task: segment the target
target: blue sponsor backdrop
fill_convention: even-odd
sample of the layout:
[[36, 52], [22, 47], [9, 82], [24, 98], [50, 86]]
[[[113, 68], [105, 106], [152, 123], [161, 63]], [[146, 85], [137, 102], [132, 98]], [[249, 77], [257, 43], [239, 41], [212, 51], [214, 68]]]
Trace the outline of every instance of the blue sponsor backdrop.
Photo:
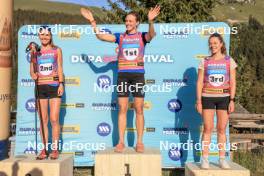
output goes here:
[[[146, 94], [144, 107], [145, 111], [145, 132], [144, 139], [146, 147], [153, 147], [161, 149], [163, 167], [183, 167], [185, 162], [200, 160], [200, 150], [194, 149], [195, 144], [201, 141], [202, 119], [195, 110], [197, 70], [199, 61], [208, 54], [208, 41], [209, 33], [216, 30], [228, 33], [229, 27], [224, 23], [180, 23], [178, 24], [155, 24], [157, 35], [147, 46], [145, 53], [146, 85], [148, 85]], [[63, 63], [65, 78], [65, 92], [60, 114], [60, 122], [62, 126], [61, 139], [60, 143], [63, 148], [62, 152], [75, 154], [74, 166], [90, 166], [94, 164], [94, 157], [96, 151], [115, 146], [118, 141], [118, 129], [117, 118], [118, 110], [116, 92], [112, 87], [117, 81], [116, 44], [98, 41], [87, 25], [72, 26], [73, 32], [67, 32], [70, 26], [59, 26], [61, 30], [66, 29], [53, 35], [54, 44], [62, 48], [63, 54]], [[19, 55], [18, 62], [18, 94], [16, 154], [34, 153], [40, 145], [39, 122], [35, 123], [34, 81], [30, 80], [29, 67], [30, 54], [25, 52], [27, 45], [32, 41], [39, 42], [34, 26], [24, 26], [19, 30], [18, 51]], [[127, 120], [126, 146], [132, 146], [136, 144], [135, 115], [132, 104], [130, 103]], [[125, 31], [125, 25], [100, 25], [103, 31], [114, 33]], [[139, 31], [148, 31], [148, 24], [141, 24]], [[217, 153], [215, 149], [210, 153], [212, 160], [216, 160]], [[225, 34], [224, 39], [229, 49], [229, 34]], [[216, 142], [216, 135], [215, 130], [211, 141]], [[86, 30], [89, 34], [81, 34]], [[200, 32], [195, 35], [194, 30]], [[35, 144], [37, 134], [37, 142]]]

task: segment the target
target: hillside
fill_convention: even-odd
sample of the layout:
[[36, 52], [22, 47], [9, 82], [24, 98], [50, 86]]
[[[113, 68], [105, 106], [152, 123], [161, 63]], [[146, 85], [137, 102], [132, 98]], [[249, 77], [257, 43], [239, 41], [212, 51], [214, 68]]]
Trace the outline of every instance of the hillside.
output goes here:
[[[263, 24], [264, 24], [264, 17], [263, 13], [264, 9], [264, 0], [255, 0], [256, 3], [242, 3], [244, 4], [237, 3], [229, 4], [227, 3], [219, 5], [216, 6], [213, 11], [213, 14], [217, 21], [243, 22], [247, 22], [250, 15], [254, 17]], [[80, 14], [79, 10], [81, 6], [80, 5], [72, 4], [57, 2], [51, 2], [44, 0], [14, 0], [14, 8], [15, 10], [19, 9], [26, 10], [34, 10], [42, 12], [55, 12], [68, 14], [75, 15], [80, 15]], [[89, 7], [98, 18], [103, 19], [106, 17], [106, 13], [100, 8], [96, 7]]]
[[226, 3], [221, 5], [217, 5], [214, 9], [213, 12], [213, 14], [218, 21], [243, 22], [247, 22], [249, 18], [250, 14], [251, 15], [264, 25], [264, 0], [255, 0], [255, 3], [234, 3], [228, 4]]
[[[51, 2], [44, 0], [14, 0], [14, 10], [22, 9], [23, 10], [34, 10], [42, 12], [48, 12], [46, 13], [52, 12], [63, 13], [73, 15], [80, 15], [80, 7], [82, 7], [82, 6], [74, 4], [63, 3], [59, 2]], [[105, 12], [100, 8], [96, 7], [89, 7], [97, 17], [105, 16]]]

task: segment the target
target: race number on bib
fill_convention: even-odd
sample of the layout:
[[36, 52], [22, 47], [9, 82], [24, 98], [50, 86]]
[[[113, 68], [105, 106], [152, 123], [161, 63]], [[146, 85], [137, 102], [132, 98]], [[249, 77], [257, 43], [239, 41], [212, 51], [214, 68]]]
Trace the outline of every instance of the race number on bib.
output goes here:
[[138, 57], [139, 53], [139, 48], [124, 48], [123, 51], [123, 56], [124, 56], [126, 60], [131, 60], [129, 61], [134, 60]]
[[39, 67], [39, 73], [42, 75], [46, 75], [44, 76], [49, 75], [52, 73], [53, 69], [53, 64], [51, 63], [46, 63], [44, 64], [40, 64]]
[[217, 87], [222, 86], [224, 84], [225, 80], [225, 75], [221, 74], [213, 74], [209, 75], [209, 82], [212, 86]]

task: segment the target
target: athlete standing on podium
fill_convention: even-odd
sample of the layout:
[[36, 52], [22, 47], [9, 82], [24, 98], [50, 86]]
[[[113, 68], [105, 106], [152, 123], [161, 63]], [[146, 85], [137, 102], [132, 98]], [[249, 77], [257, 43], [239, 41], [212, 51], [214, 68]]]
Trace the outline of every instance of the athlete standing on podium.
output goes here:
[[[50, 159], [57, 159], [59, 156], [58, 145], [60, 133], [59, 115], [61, 102], [61, 97], [64, 92], [63, 78], [62, 57], [62, 50], [58, 47], [53, 44], [51, 29], [47, 26], [41, 26], [39, 32], [39, 38], [42, 46], [38, 49], [35, 45], [29, 46], [31, 54], [30, 72], [31, 78], [35, 80], [36, 88], [35, 92], [37, 101], [37, 108], [40, 118], [40, 130], [42, 141], [44, 145], [44, 148], [37, 157], [38, 160], [42, 160], [48, 157], [47, 149], [48, 141], [48, 121], [50, 116], [50, 120], [52, 128], [52, 151], [49, 155]], [[50, 108], [50, 114], [48, 113]]]
[[204, 169], [209, 169], [209, 161], [208, 159], [211, 139], [211, 135], [214, 128], [214, 117], [215, 111], [217, 116], [217, 133], [219, 153], [219, 164], [221, 168], [226, 169], [230, 168], [229, 164], [225, 161], [226, 145], [226, 127], [228, 123], [229, 115], [230, 113], [234, 112], [235, 105], [234, 103], [235, 99], [236, 83], [236, 69], [237, 65], [231, 57], [227, 55], [226, 50], [225, 43], [222, 36], [217, 33], [213, 33], [209, 38], [209, 48], [211, 51], [211, 56], [208, 57], [202, 60], [199, 66], [197, 85], [197, 99], [196, 108], [199, 113], [202, 114], [204, 122], [204, 128], [202, 140], [203, 149], [202, 154], [201, 167]]
[[100, 34], [100, 32], [96, 25], [96, 22], [91, 12], [87, 9], [81, 8], [81, 13], [91, 24], [96, 34], [96, 37], [100, 40], [110, 42], [114, 42], [119, 45], [118, 60], [118, 81], [117, 86], [122, 88], [122, 90], [117, 90], [118, 94], [118, 100], [119, 110], [118, 117], [119, 139], [119, 143], [115, 147], [115, 152], [123, 152], [125, 146], [124, 141], [124, 137], [126, 126], [126, 116], [128, 108], [129, 94], [132, 93], [134, 100], [134, 106], [136, 113], [137, 142], [136, 147], [136, 152], [144, 152], [143, 136], [144, 128], [144, 116], [143, 112], [144, 98], [145, 94], [143, 90], [143, 87], [145, 83], [144, 74], [145, 73], [144, 66], [144, 55], [145, 45], [151, 41], [155, 35], [154, 24], [154, 19], [159, 15], [160, 11], [160, 6], [155, 6], [153, 9], [152, 7], [148, 13], [149, 28], [148, 32], [139, 32], [138, 27], [140, 22], [139, 15], [135, 12], [129, 12], [126, 17], [125, 20], [126, 31], [124, 33], [106, 34]]

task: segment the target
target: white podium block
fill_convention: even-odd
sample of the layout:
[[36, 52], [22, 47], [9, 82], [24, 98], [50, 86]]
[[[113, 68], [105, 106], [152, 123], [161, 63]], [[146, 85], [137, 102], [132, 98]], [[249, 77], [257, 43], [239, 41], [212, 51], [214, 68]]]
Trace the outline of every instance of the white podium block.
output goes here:
[[161, 156], [160, 151], [156, 149], [146, 148], [144, 153], [137, 153], [134, 148], [126, 148], [123, 153], [118, 153], [114, 152], [114, 148], [110, 148], [103, 151], [99, 151], [95, 156], [95, 176], [160, 176], [162, 175], [161, 164]]
[[18, 171], [20, 167], [19, 164], [21, 161], [27, 158], [26, 156], [23, 156], [19, 158], [10, 158], [0, 161], [0, 176], [11, 176], [15, 175], [17, 176]]
[[17, 176], [69, 176], [73, 176], [73, 156], [71, 155], [67, 155], [61, 154], [57, 160], [52, 160], [48, 159], [44, 160], [37, 160], [35, 159], [36, 155], [25, 155], [25, 158], [12, 158], [4, 160], [0, 162], [0, 173], [6, 174], [6, 176], [11, 176], [15, 174]]
[[230, 164], [231, 169], [223, 169], [218, 166], [218, 164], [212, 163], [210, 163], [210, 168], [206, 170], [207, 169], [201, 169], [200, 163], [186, 163], [185, 168], [185, 176], [250, 176], [250, 171], [247, 169], [233, 162], [229, 161], [228, 160], [229, 166]]

